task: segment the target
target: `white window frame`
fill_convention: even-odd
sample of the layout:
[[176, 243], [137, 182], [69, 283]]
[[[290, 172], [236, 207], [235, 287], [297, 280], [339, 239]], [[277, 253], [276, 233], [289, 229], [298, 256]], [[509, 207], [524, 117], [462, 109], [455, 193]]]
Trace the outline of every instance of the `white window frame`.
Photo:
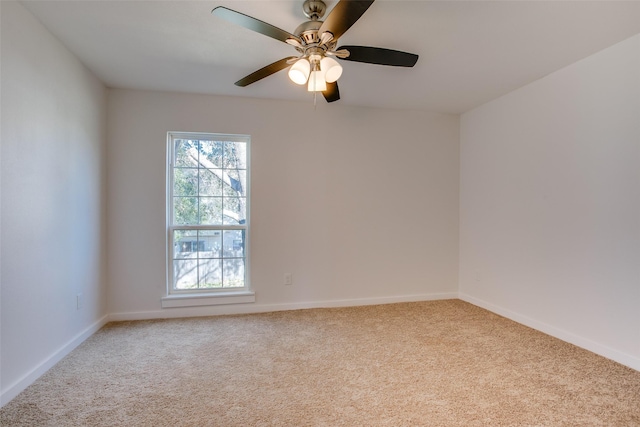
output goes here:
[[[186, 132], [167, 132], [167, 167], [166, 176], [167, 180], [166, 209], [166, 257], [167, 261], [166, 276], [166, 296], [162, 298], [162, 308], [198, 306], [255, 302], [255, 293], [251, 290], [250, 277], [250, 201], [251, 141], [250, 135], [237, 135], [214, 133]], [[174, 167], [173, 162], [175, 145], [174, 141], [179, 139], [202, 140], [233, 141], [246, 143], [246, 186], [244, 190], [246, 199], [246, 213], [245, 224], [239, 225], [174, 225], [173, 212]], [[196, 289], [174, 289], [174, 253], [174, 231], [183, 229], [190, 230], [218, 230], [223, 233], [227, 230], [245, 230], [244, 242], [245, 278], [244, 287], [230, 288]]]

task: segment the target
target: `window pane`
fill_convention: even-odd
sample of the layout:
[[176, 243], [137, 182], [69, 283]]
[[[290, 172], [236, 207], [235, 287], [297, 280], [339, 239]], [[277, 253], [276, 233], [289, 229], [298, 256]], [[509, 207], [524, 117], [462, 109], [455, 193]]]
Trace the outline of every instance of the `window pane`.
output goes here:
[[173, 260], [173, 280], [175, 289], [192, 289], [197, 288], [198, 283], [197, 264], [197, 260]]
[[240, 258], [244, 257], [244, 248], [245, 244], [244, 242], [245, 230], [224, 230], [223, 249], [223, 256], [226, 258], [236, 257]]
[[200, 260], [198, 264], [200, 280], [199, 285], [200, 288], [219, 288], [223, 286], [222, 277], [221, 259], [203, 259], [205, 260]]
[[194, 243], [198, 244], [197, 243], [197, 232], [192, 230], [175, 230], [173, 240], [174, 244], [173, 259], [179, 259], [196, 258], [198, 253], [194, 250]]
[[174, 224], [182, 225], [191, 224], [198, 224], [198, 199], [194, 197], [173, 197], [174, 202], [173, 219]]
[[245, 266], [244, 259], [223, 259], [224, 267], [224, 276], [223, 287], [227, 288], [232, 287], [243, 287], [245, 282]]
[[231, 170], [227, 170], [227, 178], [223, 184], [224, 192], [224, 196], [237, 197], [243, 197], [246, 193], [246, 171]]
[[234, 225], [243, 224], [246, 219], [246, 200], [243, 198], [233, 198], [225, 197], [223, 202], [224, 204], [224, 213], [223, 224], [228, 225]]
[[[174, 158], [173, 163], [175, 167], [192, 167], [196, 166], [197, 158], [197, 141], [186, 140], [180, 139], [175, 140], [174, 154]], [[192, 157], [195, 153], [195, 159]]]
[[222, 224], [222, 198], [216, 197], [200, 197], [200, 224]]
[[207, 167], [218, 168], [222, 168], [223, 162], [223, 151], [224, 147], [222, 142], [211, 141], [207, 140], [200, 140], [200, 154], [202, 163], [207, 165]]
[[230, 169], [246, 169], [246, 143], [240, 142], [236, 142], [226, 141], [224, 144], [224, 154], [225, 152], [223, 167]]
[[174, 171], [174, 191], [173, 189], [174, 196], [198, 196], [198, 169], [192, 168], [175, 168]]
[[223, 171], [220, 169], [200, 169], [199, 175], [200, 179], [199, 196], [222, 196], [222, 182], [221, 178], [223, 175]]
[[200, 259], [207, 258], [220, 258], [222, 255], [222, 231], [218, 230], [206, 230], [198, 232], [198, 239], [200, 250], [198, 256]]

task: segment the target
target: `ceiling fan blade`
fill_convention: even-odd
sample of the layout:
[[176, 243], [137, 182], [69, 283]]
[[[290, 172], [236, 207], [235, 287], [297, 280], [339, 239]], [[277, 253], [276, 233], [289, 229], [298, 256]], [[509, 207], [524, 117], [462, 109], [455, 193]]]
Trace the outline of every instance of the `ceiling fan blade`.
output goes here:
[[317, 32], [319, 36], [328, 31], [333, 34], [333, 40], [337, 39], [347, 31], [364, 13], [370, 6], [374, 0], [340, 0], [331, 11]]
[[284, 69], [290, 66], [288, 61], [295, 57], [287, 57], [266, 66], [248, 75], [235, 83], [236, 86], [244, 87], [256, 82], [275, 73]]
[[331, 83], [327, 83], [327, 89], [324, 91], [322, 93], [328, 103], [336, 101], [340, 99], [340, 96], [338, 87], [337, 82], [333, 82]]
[[222, 6], [215, 7], [211, 13], [227, 21], [278, 40], [284, 42], [288, 39], [292, 39], [299, 40], [298, 37], [286, 31], [267, 23], [252, 17]]
[[419, 55], [384, 48], [360, 46], [342, 46], [337, 50], [344, 49], [349, 51], [349, 57], [340, 58], [344, 60], [391, 66], [412, 67], [416, 64]]

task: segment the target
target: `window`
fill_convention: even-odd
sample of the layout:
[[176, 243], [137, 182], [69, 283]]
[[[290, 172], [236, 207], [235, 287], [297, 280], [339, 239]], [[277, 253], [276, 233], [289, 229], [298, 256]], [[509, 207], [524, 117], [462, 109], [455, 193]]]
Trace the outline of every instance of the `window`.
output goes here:
[[168, 293], [174, 296], [212, 295], [249, 290], [247, 268], [248, 264], [249, 160], [250, 137], [242, 135], [231, 135], [169, 132], [168, 137], [168, 262]]

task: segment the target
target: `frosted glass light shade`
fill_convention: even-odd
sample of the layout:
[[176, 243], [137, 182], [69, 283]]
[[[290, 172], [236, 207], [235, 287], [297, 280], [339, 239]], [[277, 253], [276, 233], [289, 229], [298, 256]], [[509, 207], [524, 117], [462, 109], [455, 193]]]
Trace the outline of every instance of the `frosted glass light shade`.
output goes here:
[[329, 57], [324, 57], [321, 61], [320, 65], [322, 70], [325, 74], [325, 82], [332, 83], [338, 80], [342, 73], [342, 68], [340, 64], [334, 59]]
[[324, 72], [320, 70], [312, 71], [309, 77], [308, 84], [308, 92], [326, 91], [326, 83], [325, 79]]
[[308, 61], [303, 58], [294, 63], [291, 67], [288, 73], [289, 77], [293, 82], [297, 84], [302, 85], [306, 83], [309, 76], [310, 70], [310, 65]]

